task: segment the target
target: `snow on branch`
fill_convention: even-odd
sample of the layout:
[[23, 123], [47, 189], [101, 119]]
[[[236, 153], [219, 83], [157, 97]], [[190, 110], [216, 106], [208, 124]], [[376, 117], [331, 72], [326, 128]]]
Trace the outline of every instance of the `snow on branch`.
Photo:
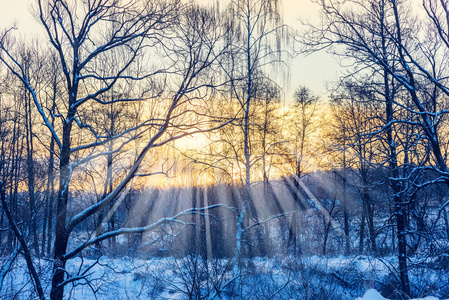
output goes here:
[[181, 217], [194, 214], [204, 214], [204, 212], [215, 208], [225, 208], [231, 210], [231, 211], [235, 209], [224, 204], [216, 204], [210, 206], [199, 208], [193, 208], [182, 211], [175, 215], [171, 217], [164, 217], [153, 223], [142, 227], [122, 228], [114, 231], [108, 232], [91, 239], [64, 255], [64, 259], [67, 260], [72, 258], [81, 252], [81, 251], [90, 246], [110, 238], [121, 235], [143, 233], [154, 229], [164, 224], [169, 223], [177, 223], [182, 225], [182, 229], [180, 231], [188, 225], [195, 225], [192, 223], [190, 223], [179, 220]]
[[249, 230], [256, 226], [258, 226], [276, 219], [298, 212], [297, 210], [293, 211], [283, 212], [282, 213], [272, 216], [264, 220], [256, 222], [247, 227], [243, 229], [243, 233], [244, 233]]

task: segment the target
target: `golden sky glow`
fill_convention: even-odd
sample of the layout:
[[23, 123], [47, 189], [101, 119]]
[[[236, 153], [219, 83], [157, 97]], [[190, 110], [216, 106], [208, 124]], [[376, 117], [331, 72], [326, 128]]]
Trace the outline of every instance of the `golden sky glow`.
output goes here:
[[[333, 59], [327, 55], [317, 54], [305, 57], [300, 56], [292, 61], [291, 70], [291, 81], [285, 92], [287, 102], [291, 99], [294, 91], [298, 85], [304, 85], [310, 87], [313, 94], [322, 94], [325, 92], [324, 81], [335, 79], [338, 70], [337, 65]], [[17, 34], [21, 36], [32, 36], [40, 33], [44, 39], [45, 36], [43, 30], [31, 13], [31, 7], [36, 0], [0, 0], [2, 7], [0, 11], [0, 30], [8, 28], [14, 25], [18, 29]], [[284, 19], [287, 24], [296, 30], [301, 28], [299, 19], [306, 21], [313, 21], [317, 19], [318, 9], [317, 5], [308, 0], [283, 0], [284, 14]], [[207, 140], [202, 136], [195, 136], [190, 138], [186, 138], [176, 143], [177, 147], [186, 150], [192, 148], [204, 148], [207, 144]], [[179, 177], [186, 170], [176, 172], [178, 186], [192, 180], [187, 173], [185, 178]], [[153, 185], [161, 186], [167, 181], [165, 177], [161, 175], [152, 178]], [[150, 171], [157, 172], [164, 169], [161, 164], [166, 162], [165, 169], [173, 162], [161, 160], [160, 164], [154, 165]], [[236, 178], [241, 177], [238, 170], [232, 170]], [[200, 2], [207, 2], [213, 0], [197, 0]], [[273, 176], [279, 175], [273, 171]], [[171, 157], [169, 154], [163, 157]]]

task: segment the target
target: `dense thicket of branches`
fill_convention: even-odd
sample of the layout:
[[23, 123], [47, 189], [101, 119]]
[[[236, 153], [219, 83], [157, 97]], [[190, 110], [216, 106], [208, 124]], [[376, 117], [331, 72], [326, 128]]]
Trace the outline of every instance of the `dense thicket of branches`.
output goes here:
[[[259, 256], [285, 256], [357, 254], [396, 255], [398, 266], [391, 273], [394, 290], [390, 297], [406, 297], [423, 293], [413, 281], [417, 267], [447, 268], [446, 264], [431, 260], [449, 254], [449, 222], [448, 117], [449, 95], [447, 63], [449, 47], [447, 1], [425, 0], [418, 8], [405, 1], [382, 0], [316, 1], [321, 8], [321, 25], [310, 25], [299, 39], [305, 52], [327, 50], [350, 65], [327, 99], [317, 97], [307, 87], [299, 86], [293, 95], [284, 95], [280, 78], [288, 61], [291, 30], [283, 24], [279, 0], [235, 0], [206, 7], [186, 1], [110, 1], [37, 0], [35, 10], [45, 34], [26, 41], [16, 37], [13, 28], [3, 30], [0, 37], [0, 183], [2, 208], [0, 218], [0, 287], [18, 256], [24, 258], [33, 288], [30, 297], [64, 299], [65, 287], [81, 281], [91, 284], [90, 271], [102, 255], [169, 256], [193, 258], [189, 264], [198, 264], [198, 257], [213, 267], [214, 259], [229, 259], [230, 274], [211, 293], [216, 296], [225, 291], [232, 297], [242, 297], [243, 259]], [[92, 266], [69, 273], [67, 262], [76, 257], [97, 259]], [[48, 276], [38, 261], [44, 258], [53, 264]], [[409, 265], [414, 257], [420, 257], [419, 263]], [[293, 96], [291, 103], [281, 100]]]

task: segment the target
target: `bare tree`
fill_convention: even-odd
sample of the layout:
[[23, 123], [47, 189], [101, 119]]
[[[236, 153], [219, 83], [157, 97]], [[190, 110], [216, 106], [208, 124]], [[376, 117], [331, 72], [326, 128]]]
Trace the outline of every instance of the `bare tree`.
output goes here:
[[240, 278], [239, 259], [242, 249], [242, 239], [251, 198], [251, 179], [252, 155], [250, 147], [251, 129], [251, 116], [252, 106], [257, 97], [257, 84], [264, 78], [273, 81], [265, 75], [268, 67], [281, 63], [283, 55], [282, 42], [286, 36], [287, 28], [283, 25], [279, 9], [280, 1], [274, 0], [232, 0], [228, 7], [228, 20], [232, 35], [230, 39], [236, 41], [224, 69], [231, 80], [231, 97], [237, 100], [242, 110], [243, 151], [244, 163], [244, 193], [242, 197], [242, 203], [237, 218], [236, 241], [233, 266], [233, 274], [236, 280], [235, 287], [240, 289]]
[[360, 228], [359, 251], [363, 251], [365, 224], [367, 224], [368, 228], [371, 251], [376, 252], [376, 232], [374, 222], [374, 215], [375, 203], [369, 188], [380, 184], [374, 178], [377, 170], [381, 167], [383, 160], [381, 149], [382, 145], [377, 137], [370, 134], [383, 126], [377, 111], [382, 109], [382, 102], [375, 99], [373, 92], [368, 89], [370, 85], [366, 83], [359, 85], [354, 82], [345, 82], [339, 94], [332, 96], [332, 109], [334, 122], [333, 129], [330, 133], [332, 148], [341, 155], [341, 161], [337, 162], [342, 165], [342, 170], [337, 172], [343, 187], [343, 194], [345, 237], [348, 237], [349, 231], [347, 206], [349, 205], [346, 198], [347, 189], [349, 179], [351, 187], [357, 190], [362, 202], [362, 211]]
[[[292, 176], [292, 195], [295, 202], [295, 211], [305, 206], [302, 202], [300, 182], [301, 178], [313, 169], [313, 158], [316, 157], [316, 152], [319, 148], [319, 142], [316, 137], [318, 128], [323, 124], [316, 118], [325, 113], [320, 111], [319, 102], [319, 98], [313, 94], [306, 86], [299, 86], [294, 93], [294, 104], [290, 106], [285, 114], [286, 121], [285, 125], [288, 133], [286, 137], [286, 143], [281, 147], [284, 149], [278, 152], [283, 155], [284, 172]], [[291, 224], [289, 230], [288, 245], [293, 255], [296, 255], [300, 246], [297, 241], [299, 225], [298, 223], [300, 214], [301, 213], [297, 212], [292, 214]]]
[[[66, 94], [56, 108], [58, 119], [63, 127], [56, 126], [49, 112], [55, 110], [43, 107], [37, 90], [25, 72], [23, 66], [11, 53], [6, 42], [8, 34], [2, 35], [0, 60], [26, 87], [41, 118], [55, 142], [60, 163], [54, 244], [54, 259], [51, 294], [51, 299], [63, 299], [65, 285], [83, 278], [83, 274], [68, 277], [65, 268], [66, 262], [91, 245], [119, 235], [145, 232], [167, 222], [182, 222], [178, 219], [189, 213], [196, 213], [195, 209], [179, 214], [174, 218], [165, 218], [153, 224], [134, 228], [121, 228], [98, 235], [70, 250], [68, 246], [71, 235], [79, 225], [118, 202], [118, 196], [134, 177], [139, 174], [139, 168], [150, 150], [181, 137], [211, 129], [201, 126], [209, 121], [203, 111], [191, 107], [201, 107], [212, 95], [215, 82], [208, 77], [217, 63], [217, 58], [226, 48], [226, 44], [219, 41], [222, 37], [216, 12], [191, 6], [185, 6], [179, 1], [156, 2], [124, 1], [112, 1], [106, 0], [80, 3], [73, 1], [38, 1], [38, 14], [51, 45], [57, 53], [59, 66], [64, 78]], [[122, 150], [127, 145], [146, 136], [143, 146], [123, 177], [107, 189], [103, 197], [98, 202], [83, 208], [76, 215], [68, 212], [69, 204], [76, 200], [69, 195], [73, 176], [82, 166]], [[110, 106], [132, 102], [143, 102], [150, 115], [133, 126], [124, 128], [118, 133], [103, 134], [85, 115], [90, 105]], [[117, 65], [102, 69], [97, 67], [116, 51], [120, 51], [122, 58]], [[131, 82], [141, 82], [133, 94], [120, 93]], [[145, 68], [142, 62], [147, 62], [152, 56], [159, 58], [154, 67]], [[109, 146], [113, 141], [118, 146], [111, 150]], [[38, 291], [39, 298], [44, 298], [43, 292]], [[10, 220], [10, 225], [14, 227], [14, 220]], [[107, 96], [114, 91], [112, 98]], [[20, 238], [20, 231], [15, 235]]]
[[[353, 66], [352, 74], [363, 74], [369, 77], [377, 76], [376, 84], [383, 84], [381, 93], [385, 101], [385, 124], [380, 132], [386, 133], [389, 154], [388, 163], [392, 180], [390, 183], [393, 191], [398, 244], [399, 269], [402, 292], [409, 295], [410, 291], [407, 267], [407, 195], [411, 189], [420, 188], [430, 184], [443, 183], [448, 184], [447, 175], [447, 163], [444, 158], [439, 124], [447, 118], [446, 101], [442, 101], [441, 94], [448, 95], [446, 75], [444, 69], [446, 47], [441, 46], [445, 44], [444, 23], [444, 15], [436, 12], [443, 12], [444, 6], [437, 1], [423, 1], [424, 9], [430, 18], [430, 22], [417, 16], [413, 16], [414, 11], [407, 1], [352, 1], [350, 8], [346, 2], [327, 0], [319, 0], [322, 13], [322, 27], [311, 26], [304, 42], [314, 50], [326, 48], [332, 53], [348, 60]], [[406, 160], [401, 161], [399, 151], [400, 144], [394, 134], [395, 123], [411, 127], [415, 135], [422, 131], [420, 141], [408, 145], [420, 147], [423, 143], [427, 144], [427, 149], [418, 166], [412, 164]], [[414, 175], [424, 170], [435, 171], [439, 173], [438, 179], [420, 183], [413, 181]], [[402, 102], [403, 97], [395, 97], [398, 88], [406, 92], [410, 101]], [[431, 31], [428, 26], [418, 27], [418, 20], [435, 25]], [[408, 110], [410, 114], [397, 115], [398, 108]], [[406, 181], [397, 180], [402, 176], [401, 170], [407, 170]], [[413, 149], [407, 148], [404, 153], [418, 153], [417, 148]], [[425, 29], [427, 33], [428, 41], [422, 34]]]

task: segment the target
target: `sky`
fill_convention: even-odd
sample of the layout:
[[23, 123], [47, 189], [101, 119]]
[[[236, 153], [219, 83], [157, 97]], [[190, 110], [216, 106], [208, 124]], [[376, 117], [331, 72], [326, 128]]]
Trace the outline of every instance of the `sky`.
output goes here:
[[[290, 67], [291, 75], [290, 82], [284, 87], [286, 100], [289, 101], [292, 97], [294, 91], [300, 84], [309, 87], [314, 94], [322, 96], [327, 92], [325, 86], [327, 82], [336, 80], [341, 71], [341, 69], [334, 58], [322, 52], [310, 55], [306, 57], [299, 55], [292, 61]], [[32, 15], [30, 11], [32, 0], [0, 0], [0, 33], [3, 29], [11, 27], [14, 23], [20, 35], [31, 36], [42, 30], [42, 29]], [[284, 19], [285, 23], [295, 29], [301, 30], [302, 26], [299, 19], [313, 22], [317, 20], [318, 12], [318, 6], [309, 0], [283, 0], [282, 2], [284, 9]], [[214, 2], [217, 0], [198, 0], [201, 2]]]
[[[290, 93], [292, 94], [299, 84], [309, 87], [314, 94], [323, 95], [326, 93], [325, 83], [329, 81], [335, 81], [341, 72], [341, 69], [334, 57], [322, 52], [306, 56], [299, 55], [293, 60], [291, 68], [291, 82]], [[284, 19], [285, 23], [295, 29], [301, 30], [305, 28], [301, 24], [300, 20], [304, 21], [317, 22], [319, 9], [318, 5], [308, 0], [283, 0], [284, 12]]]

